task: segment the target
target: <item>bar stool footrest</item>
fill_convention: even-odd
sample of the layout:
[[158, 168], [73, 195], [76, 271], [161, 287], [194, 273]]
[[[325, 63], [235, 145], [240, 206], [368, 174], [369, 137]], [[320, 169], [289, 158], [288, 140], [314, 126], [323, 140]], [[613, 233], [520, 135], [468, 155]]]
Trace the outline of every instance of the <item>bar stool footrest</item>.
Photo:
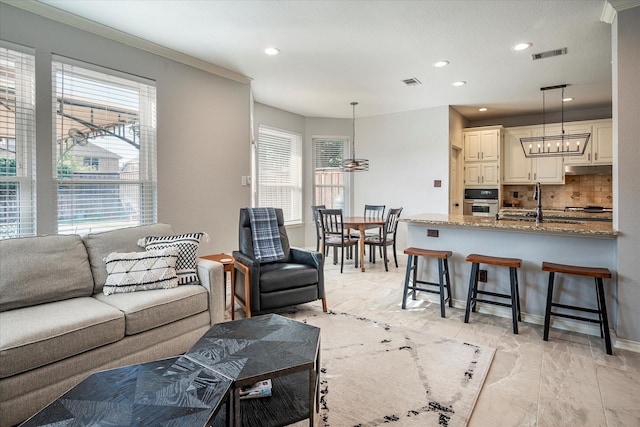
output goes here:
[[575, 320], [580, 320], [599, 324], [603, 323], [598, 319], [589, 318], [581, 316], [572, 315], [563, 313], [551, 312], [550, 314], [554, 316], [567, 318]]
[[486, 300], [477, 298], [473, 301], [481, 303], [497, 305], [507, 307], [512, 307], [512, 304], [508, 303], [500, 302], [501, 301]]

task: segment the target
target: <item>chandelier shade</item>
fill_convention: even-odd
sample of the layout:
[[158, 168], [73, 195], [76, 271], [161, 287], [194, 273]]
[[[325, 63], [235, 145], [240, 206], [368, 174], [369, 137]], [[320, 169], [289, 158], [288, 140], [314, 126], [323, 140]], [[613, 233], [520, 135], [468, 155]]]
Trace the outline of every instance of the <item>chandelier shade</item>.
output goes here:
[[352, 107], [353, 111], [353, 130], [352, 149], [351, 158], [344, 159], [342, 163], [342, 170], [346, 172], [352, 172], [369, 171], [369, 160], [365, 159], [360, 159], [356, 158], [355, 151], [355, 106], [359, 103], [355, 102], [351, 102]]
[[[540, 89], [543, 95], [543, 132], [542, 136], [528, 137], [520, 138], [521, 147], [526, 158], [540, 157], [573, 156], [583, 156], [590, 140], [591, 133], [569, 134], [565, 134], [564, 127], [564, 89], [567, 85], [563, 84], [554, 86], [544, 87]], [[546, 123], [545, 96], [546, 90], [562, 89], [561, 96], [561, 134], [557, 135], [546, 135], [546, 131], [545, 127]]]

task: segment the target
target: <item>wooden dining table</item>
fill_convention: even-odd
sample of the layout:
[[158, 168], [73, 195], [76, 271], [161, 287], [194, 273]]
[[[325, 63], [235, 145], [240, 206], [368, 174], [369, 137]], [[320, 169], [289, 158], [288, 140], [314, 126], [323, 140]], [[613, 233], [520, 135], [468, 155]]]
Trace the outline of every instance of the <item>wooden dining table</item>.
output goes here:
[[384, 227], [385, 221], [384, 219], [369, 218], [354, 216], [353, 217], [347, 216], [343, 218], [343, 225], [345, 229], [355, 229], [359, 231], [360, 237], [359, 241], [360, 257], [361, 271], [364, 272], [365, 270], [364, 256], [365, 252], [365, 230]]

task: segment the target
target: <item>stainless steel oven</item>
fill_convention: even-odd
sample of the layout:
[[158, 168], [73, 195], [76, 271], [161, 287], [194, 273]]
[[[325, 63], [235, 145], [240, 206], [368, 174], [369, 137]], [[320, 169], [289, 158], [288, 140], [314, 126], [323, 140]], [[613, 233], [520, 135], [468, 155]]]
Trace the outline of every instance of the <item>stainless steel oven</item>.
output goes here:
[[499, 210], [498, 193], [498, 189], [475, 189], [467, 188], [465, 191], [465, 196], [463, 208], [463, 215], [484, 216], [493, 216], [497, 214]]

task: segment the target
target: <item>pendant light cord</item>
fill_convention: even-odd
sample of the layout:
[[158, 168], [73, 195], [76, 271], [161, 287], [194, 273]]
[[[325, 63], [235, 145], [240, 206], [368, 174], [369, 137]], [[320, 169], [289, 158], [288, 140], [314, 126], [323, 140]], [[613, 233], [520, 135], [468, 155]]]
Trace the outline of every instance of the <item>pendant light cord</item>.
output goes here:
[[352, 129], [353, 133], [352, 150], [352, 159], [355, 160], [355, 108], [358, 103], [356, 102], [351, 102], [352, 107], [353, 111], [353, 120]]

